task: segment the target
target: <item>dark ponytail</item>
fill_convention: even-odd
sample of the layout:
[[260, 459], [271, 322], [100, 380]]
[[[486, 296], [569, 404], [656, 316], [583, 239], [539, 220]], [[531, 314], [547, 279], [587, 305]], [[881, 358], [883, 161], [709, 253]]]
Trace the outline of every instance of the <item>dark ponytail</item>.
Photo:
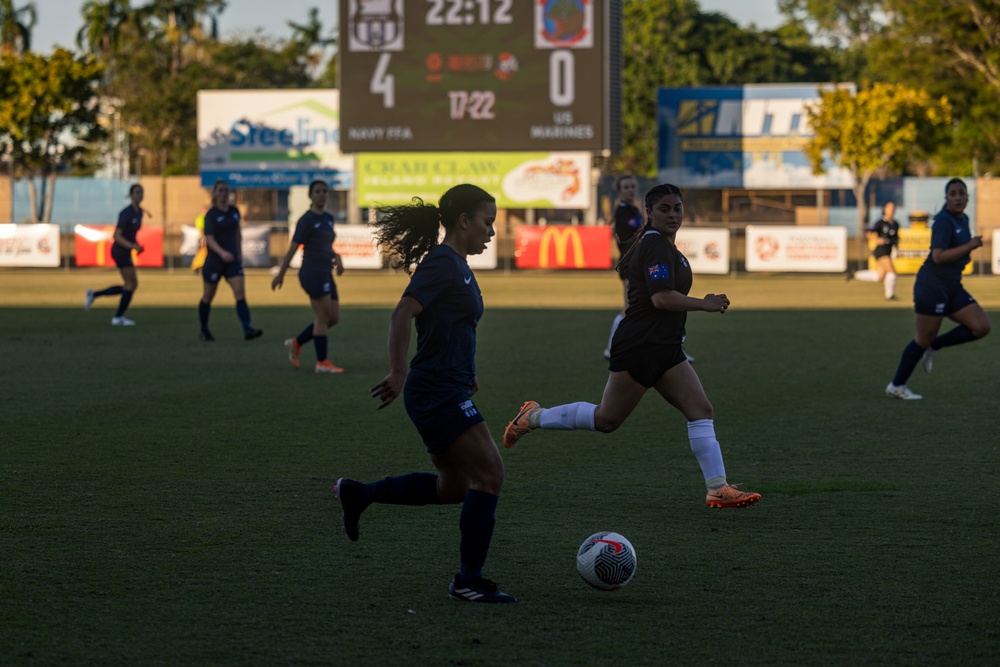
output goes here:
[[645, 234], [651, 227], [651, 210], [662, 197], [669, 195], [675, 195], [683, 201], [682, 191], [677, 186], [670, 184], [661, 184], [654, 187], [645, 195], [644, 202], [646, 213], [646, 221], [630, 240], [628, 248], [623, 254], [615, 268], [621, 276], [627, 269], [627, 261]]
[[419, 197], [414, 197], [410, 204], [380, 207], [375, 221], [370, 224], [375, 228], [374, 235], [378, 243], [396, 258], [392, 263], [395, 268], [402, 268], [409, 274], [418, 261], [437, 244], [439, 223], [448, 231], [453, 229], [462, 213], [472, 216], [483, 204], [495, 202], [495, 198], [483, 189], [471, 184], [460, 184], [450, 189], [442, 195], [438, 206], [427, 204]]

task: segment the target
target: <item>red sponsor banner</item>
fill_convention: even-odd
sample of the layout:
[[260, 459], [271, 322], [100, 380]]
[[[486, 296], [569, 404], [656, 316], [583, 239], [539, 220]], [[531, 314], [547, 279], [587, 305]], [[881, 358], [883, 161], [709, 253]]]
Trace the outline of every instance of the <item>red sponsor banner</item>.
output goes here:
[[[81, 267], [90, 266], [115, 266], [111, 251], [115, 225], [76, 225], [74, 228], [76, 265]], [[137, 233], [137, 242], [145, 249], [141, 255], [132, 250], [133, 263], [137, 267], [163, 267], [163, 228], [158, 227], [141, 227]]]
[[518, 229], [515, 262], [517, 268], [592, 269], [609, 269], [611, 265], [611, 237], [612, 231], [610, 226], [578, 226], [556, 225], [537, 226], [523, 225]]

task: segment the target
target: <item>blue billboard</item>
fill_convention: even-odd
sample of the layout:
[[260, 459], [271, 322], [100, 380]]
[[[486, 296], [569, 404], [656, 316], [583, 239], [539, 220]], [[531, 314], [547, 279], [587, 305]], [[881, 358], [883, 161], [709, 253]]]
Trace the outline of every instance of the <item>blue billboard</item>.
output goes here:
[[807, 106], [819, 103], [820, 91], [833, 84], [757, 84], [742, 86], [660, 88], [657, 97], [658, 149], [657, 154], [658, 180], [687, 188], [792, 189], [842, 189], [854, 187], [854, 179], [850, 172], [826, 160], [826, 174], [815, 175], [803, 149], [812, 136], [808, 123]]

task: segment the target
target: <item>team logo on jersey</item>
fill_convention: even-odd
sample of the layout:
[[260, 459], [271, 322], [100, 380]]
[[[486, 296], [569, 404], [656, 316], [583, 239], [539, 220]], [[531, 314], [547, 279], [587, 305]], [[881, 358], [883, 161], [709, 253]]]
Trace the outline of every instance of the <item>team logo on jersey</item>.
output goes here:
[[652, 266], [648, 267], [648, 271], [650, 280], [668, 280], [670, 276], [669, 266], [661, 264], [657, 264]]
[[468, 285], [471, 283], [472, 277], [471, 275], [467, 276], [464, 276], [463, 279], [465, 284]]
[[463, 413], [467, 417], [472, 417], [479, 413], [471, 398], [459, 404], [459, 408]]

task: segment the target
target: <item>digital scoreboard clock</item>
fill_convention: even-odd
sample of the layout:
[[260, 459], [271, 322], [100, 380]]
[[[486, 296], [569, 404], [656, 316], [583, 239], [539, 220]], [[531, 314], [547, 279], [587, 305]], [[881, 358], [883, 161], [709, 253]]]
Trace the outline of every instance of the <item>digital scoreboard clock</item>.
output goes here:
[[405, 151], [564, 151], [617, 152], [620, 140], [620, 0], [341, 0], [339, 21], [340, 145], [344, 152]]

